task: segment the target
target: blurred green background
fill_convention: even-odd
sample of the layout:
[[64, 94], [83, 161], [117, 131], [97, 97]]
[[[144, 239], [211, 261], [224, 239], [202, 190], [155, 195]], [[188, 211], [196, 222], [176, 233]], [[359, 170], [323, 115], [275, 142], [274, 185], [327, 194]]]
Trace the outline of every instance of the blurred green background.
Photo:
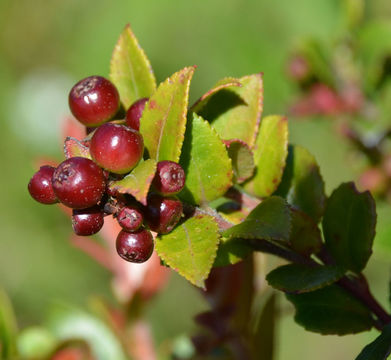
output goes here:
[[[295, 90], [286, 77], [284, 66], [290, 49], [302, 36], [314, 36], [327, 40], [334, 38], [343, 24], [339, 0], [279, 0], [212, 0], [208, 1], [168, 0], [163, 1], [55, 0], [0, 0], [0, 161], [1, 169], [0, 186], [3, 203], [0, 213], [0, 285], [11, 296], [21, 327], [41, 322], [50, 304], [57, 299], [84, 307], [90, 294], [98, 294], [110, 300], [109, 274], [67, 242], [71, 230], [69, 220], [60, 212], [34, 202], [28, 197], [27, 184], [34, 171], [34, 160], [42, 156], [62, 159], [59, 129], [61, 118], [68, 113], [67, 94], [73, 83], [83, 77], [94, 74], [106, 76], [112, 49], [124, 25], [129, 22], [151, 62], [159, 82], [184, 66], [196, 64], [198, 68], [192, 84], [191, 97], [193, 101], [222, 77], [243, 75], [263, 71], [265, 75], [264, 114], [285, 113]], [[375, 333], [366, 333], [356, 336], [324, 337], [306, 332], [294, 323], [291, 310], [280, 322], [277, 351], [277, 359], [352, 359], [368, 341], [374, 338]], [[327, 184], [328, 193], [340, 182], [352, 179], [357, 175], [349, 160], [346, 147], [334, 136], [330, 123], [324, 119], [313, 122], [291, 120], [290, 125], [292, 142], [304, 145], [316, 156]], [[190, 317], [206, 306], [198, 293], [175, 275], [166, 291], [155, 300], [148, 315], [152, 322], [154, 335], [158, 344], [166, 337], [178, 335], [195, 328]], [[380, 204], [377, 246], [367, 272], [381, 301], [386, 303], [391, 254], [391, 230], [388, 219], [391, 212], [389, 205]], [[370, 16], [391, 18], [391, 3], [386, 0], [370, 0], [367, 9]], [[174, 311], [181, 316], [172, 317]]]

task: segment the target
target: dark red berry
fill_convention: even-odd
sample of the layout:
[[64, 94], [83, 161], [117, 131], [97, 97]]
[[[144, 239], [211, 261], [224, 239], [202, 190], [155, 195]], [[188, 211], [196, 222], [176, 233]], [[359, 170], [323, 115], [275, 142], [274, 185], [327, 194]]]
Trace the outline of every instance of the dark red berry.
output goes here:
[[99, 202], [103, 195], [106, 187], [104, 174], [102, 169], [97, 166], [94, 162], [86, 158], [80, 157], [73, 157], [64, 161], [58, 166], [53, 175], [52, 181], [54, 192], [59, 200], [66, 206], [77, 209], [84, 209], [93, 206]]
[[103, 213], [99, 206], [95, 206], [90, 208], [84, 209], [74, 209], [72, 215], [72, 225], [74, 232], [78, 235], [83, 236], [87, 236], [95, 234], [100, 231], [104, 223]]
[[43, 204], [53, 204], [58, 202], [57, 198], [53, 190], [52, 183], [52, 178], [55, 168], [51, 166], [46, 165], [41, 167], [33, 176], [30, 181], [28, 185], [28, 189], [31, 196], [37, 201]]
[[139, 131], [140, 127], [140, 119], [144, 110], [145, 106], [149, 99], [150, 98], [141, 98], [132, 104], [128, 110], [126, 114], [126, 123], [127, 125], [135, 130]]
[[148, 197], [147, 206], [144, 214], [146, 219], [146, 221], [151, 230], [161, 234], [166, 234], [172, 231], [173, 229], [179, 221], [181, 217], [183, 209], [181, 201], [175, 198], [165, 198], [159, 195], [153, 194]]
[[183, 188], [185, 184], [185, 173], [182, 167], [178, 163], [171, 161], [162, 161], [157, 164], [157, 169], [156, 174], [153, 181], [153, 185], [158, 192], [163, 195], [173, 195], [179, 193]]
[[121, 174], [127, 173], [136, 166], [143, 154], [144, 145], [143, 144], [143, 139], [140, 133], [125, 126], [111, 123], [107, 123], [99, 127], [92, 136], [90, 146], [90, 153], [93, 159], [97, 164], [105, 169], [114, 173]]
[[71, 90], [69, 96], [69, 105], [72, 113], [84, 126], [93, 127], [98, 126], [111, 119], [118, 111], [120, 104], [119, 94], [115, 86], [108, 80], [100, 76], [90, 76], [78, 82]]
[[154, 243], [153, 238], [151, 232], [145, 229], [143, 229], [136, 232], [130, 233], [123, 230], [118, 234], [116, 241], [116, 248], [118, 253], [120, 257], [127, 261], [137, 263], [141, 263], [147, 261], [151, 256], [153, 252], [154, 247]]
[[133, 207], [123, 207], [118, 214], [117, 219], [120, 226], [125, 230], [129, 232], [133, 232], [138, 230], [141, 226], [143, 222], [143, 217], [141, 213], [137, 208]]

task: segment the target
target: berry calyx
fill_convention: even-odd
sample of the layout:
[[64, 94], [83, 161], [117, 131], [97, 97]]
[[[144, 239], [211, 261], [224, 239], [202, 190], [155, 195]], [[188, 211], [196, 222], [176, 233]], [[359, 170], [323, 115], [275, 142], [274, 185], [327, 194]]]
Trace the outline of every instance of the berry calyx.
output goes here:
[[157, 169], [156, 174], [153, 180], [153, 184], [156, 191], [163, 195], [173, 195], [179, 193], [183, 188], [185, 184], [185, 173], [182, 167], [178, 163], [171, 161], [162, 161], [157, 164]]
[[150, 98], [141, 98], [132, 104], [128, 110], [126, 114], [126, 124], [130, 127], [137, 131], [139, 131], [140, 127], [140, 119], [144, 110], [145, 106], [149, 99]]
[[166, 234], [172, 231], [179, 221], [181, 217], [183, 209], [182, 202], [175, 198], [165, 198], [157, 194], [153, 194], [148, 197], [147, 204], [144, 215], [145, 215], [146, 221], [150, 229], [160, 234]]
[[103, 170], [97, 166], [94, 162], [89, 159], [81, 157], [72, 157], [62, 162], [53, 173], [52, 182], [54, 192], [61, 203], [71, 208], [78, 209], [84, 209], [93, 206], [99, 202], [105, 191], [106, 185]]
[[90, 146], [90, 153], [92, 158], [98, 165], [111, 172], [119, 174], [125, 174], [135, 167], [143, 155], [144, 144], [143, 143], [143, 139], [140, 133], [125, 126], [111, 123], [107, 123], [99, 127], [94, 133], [91, 139]]
[[59, 202], [53, 190], [52, 183], [52, 178], [55, 168], [51, 166], [46, 165], [41, 167], [33, 176], [30, 181], [28, 185], [28, 190], [31, 196], [37, 201], [43, 204], [53, 204]]
[[99, 206], [95, 206], [90, 208], [84, 209], [74, 209], [72, 215], [72, 227], [75, 233], [80, 236], [89, 236], [98, 233], [102, 227], [104, 223], [104, 218], [103, 213]]
[[117, 219], [120, 226], [125, 230], [129, 232], [133, 232], [138, 230], [141, 226], [143, 222], [143, 218], [142, 214], [138, 209], [134, 207], [130, 207], [126, 206], [121, 209], [118, 214]]
[[151, 232], [145, 229], [143, 229], [136, 232], [130, 233], [123, 230], [119, 233], [116, 242], [116, 248], [118, 253], [121, 258], [127, 261], [137, 263], [141, 263], [147, 261], [151, 256], [153, 252], [154, 247], [154, 243], [153, 238]]
[[72, 113], [76, 119], [86, 126], [91, 127], [95, 127], [100, 125], [114, 117], [118, 110], [120, 105], [120, 101], [119, 94], [116, 88], [110, 81], [103, 77], [99, 76], [90, 76], [80, 81], [75, 85], [74, 85], [69, 94], [69, 106]]

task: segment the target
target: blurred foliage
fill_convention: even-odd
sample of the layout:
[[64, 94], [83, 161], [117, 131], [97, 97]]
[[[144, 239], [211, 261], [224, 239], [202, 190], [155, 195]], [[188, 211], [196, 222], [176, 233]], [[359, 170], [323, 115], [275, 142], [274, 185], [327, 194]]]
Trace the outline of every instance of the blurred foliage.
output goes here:
[[[70, 223], [62, 213], [35, 203], [28, 196], [26, 185], [35, 168], [34, 162], [40, 153], [61, 159], [61, 147], [56, 137], [67, 105], [67, 95], [70, 85], [79, 78], [93, 74], [106, 75], [113, 45], [125, 24], [130, 22], [151, 61], [159, 82], [180, 68], [195, 64], [200, 67], [202, 76], [195, 76], [190, 96], [194, 100], [224, 76], [237, 76], [264, 71], [265, 114], [283, 112], [296, 89], [286, 80], [284, 65], [290, 49], [301, 36], [313, 36], [323, 40], [334, 39], [344, 25], [340, 7], [343, 2], [336, 0], [298, 0], [294, 1], [216, 0], [207, 3], [173, 0], [162, 1], [90, 0], [82, 1], [0, 0], [0, 163], [3, 175], [0, 179], [0, 188], [4, 206], [0, 211], [0, 284], [10, 296], [21, 327], [42, 322], [48, 307], [54, 299], [84, 307], [90, 294], [97, 294], [112, 302], [108, 273], [69, 243]], [[157, 346], [162, 349], [168, 346], [165, 339], [175, 337], [195, 328], [190, 317], [206, 307], [202, 297], [175, 275], [164, 293], [153, 301], [148, 313]], [[291, 315], [280, 319], [277, 353], [277, 359], [309, 359], [350, 358], [375, 336], [371, 333], [341, 338], [325, 338], [306, 332], [294, 324]], [[356, 175], [356, 169], [346, 165], [349, 160], [347, 146], [334, 137], [331, 123], [322, 118], [316, 122], [295, 122], [291, 124], [291, 141], [310, 149], [317, 159], [328, 190]], [[385, 299], [386, 285], [380, 275], [389, 264], [384, 261], [385, 254], [375, 250], [375, 259], [369, 264], [368, 275], [381, 299]], [[389, 205], [381, 203], [379, 211], [378, 240], [391, 251], [391, 230], [387, 225], [391, 210]], [[387, 0], [368, 0], [365, 17], [389, 19], [391, 15], [391, 3]]]

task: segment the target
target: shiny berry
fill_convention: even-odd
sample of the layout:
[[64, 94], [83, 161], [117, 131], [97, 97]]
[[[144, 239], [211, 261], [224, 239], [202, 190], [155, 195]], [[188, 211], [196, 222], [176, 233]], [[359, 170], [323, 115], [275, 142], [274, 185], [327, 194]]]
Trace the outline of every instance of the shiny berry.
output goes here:
[[138, 230], [141, 226], [143, 222], [143, 218], [142, 214], [137, 208], [133, 207], [123, 207], [119, 212], [117, 218], [119, 225], [125, 230], [129, 232], [133, 232]]
[[42, 166], [33, 176], [30, 181], [28, 185], [28, 189], [31, 196], [37, 201], [43, 204], [53, 204], [58, 202], [57, 198], [53, 190], [52, 183], [51, 179], [55, 170], [55, 168], [51, 166]]
[[126, 114], [126, 123], [127, 125], [135, 130], [139, 131], [140, 127], [140, 119], [144, 110], [145, 106], [149, 99], [150, 98], [141, 98], [132, 104], [128, 110]]
[[78, 82], [71, 90], [69, 96], [69, 105], [72, 113], [84, 126], [93, 127], [98, 126], [114, 117], [118, 110], [120, 105], [119, 93], [114, 85], [108, 80], [100, 76], [90, 76]]
[[163, 195], [171, 195], [179, 193], [183, 188], [185, 184], [185, 173], [182, 167], [178, 163], [171, 161], [162, 161], [157, 164], [157, 170], [153, 182], [154, 187], [156, 191]]
[[102, 210], [97, 206], [85, 209], [74, 209], [72, 215], [72, 225], [74, 232], [78, 235], [83, 236], [87, 236], [95, 234], [100, 231], [104, 223], [104, 219]]
[[56, 195], [60, 202], [69, 207], [77, 209], [83, 209], [93, 206], [99, 202], [103, 195], [106, 187], [104, 174], [102, 169], [97, 166], [94, 162], [86, 158], [80, 157], [73, 157], [64, 161], [58, 166], [53, 175], [52, 180], [53, 188]]
[[90, 146], [90, 153], [93, 159], [98, 165], [111, 172], [119, 174], [124, 174], [128, 172], [137, 165], [143, 154], [144, 145], [143, 144], [143, 139], [140, 133], [126, 126], [111, 123], [107, 123], [99, 127], [94, 133], [91, 139]]
[[137, 263], [141, 263], [147, 261], [151, 256], [153, 252], [154, 247], [154, 243], [153, 238], [151, 232], [145, 229], [143, 229], [136, 232], [130, 233], [123, 230], [118, 234], [116, 241], [116, 248], [118, 253], [120, 257], [127, 261]]
[[172, 231], [173, 229], [179, 221], [181, 217], [183, 209], [181, 201], [175, 198], [165, 198], [159, 195], [154, 194], [149, 196], [147, 202], [147, 206], [144, 214], [148, 225], [151, 230], [161, 234], [166, 234]]

